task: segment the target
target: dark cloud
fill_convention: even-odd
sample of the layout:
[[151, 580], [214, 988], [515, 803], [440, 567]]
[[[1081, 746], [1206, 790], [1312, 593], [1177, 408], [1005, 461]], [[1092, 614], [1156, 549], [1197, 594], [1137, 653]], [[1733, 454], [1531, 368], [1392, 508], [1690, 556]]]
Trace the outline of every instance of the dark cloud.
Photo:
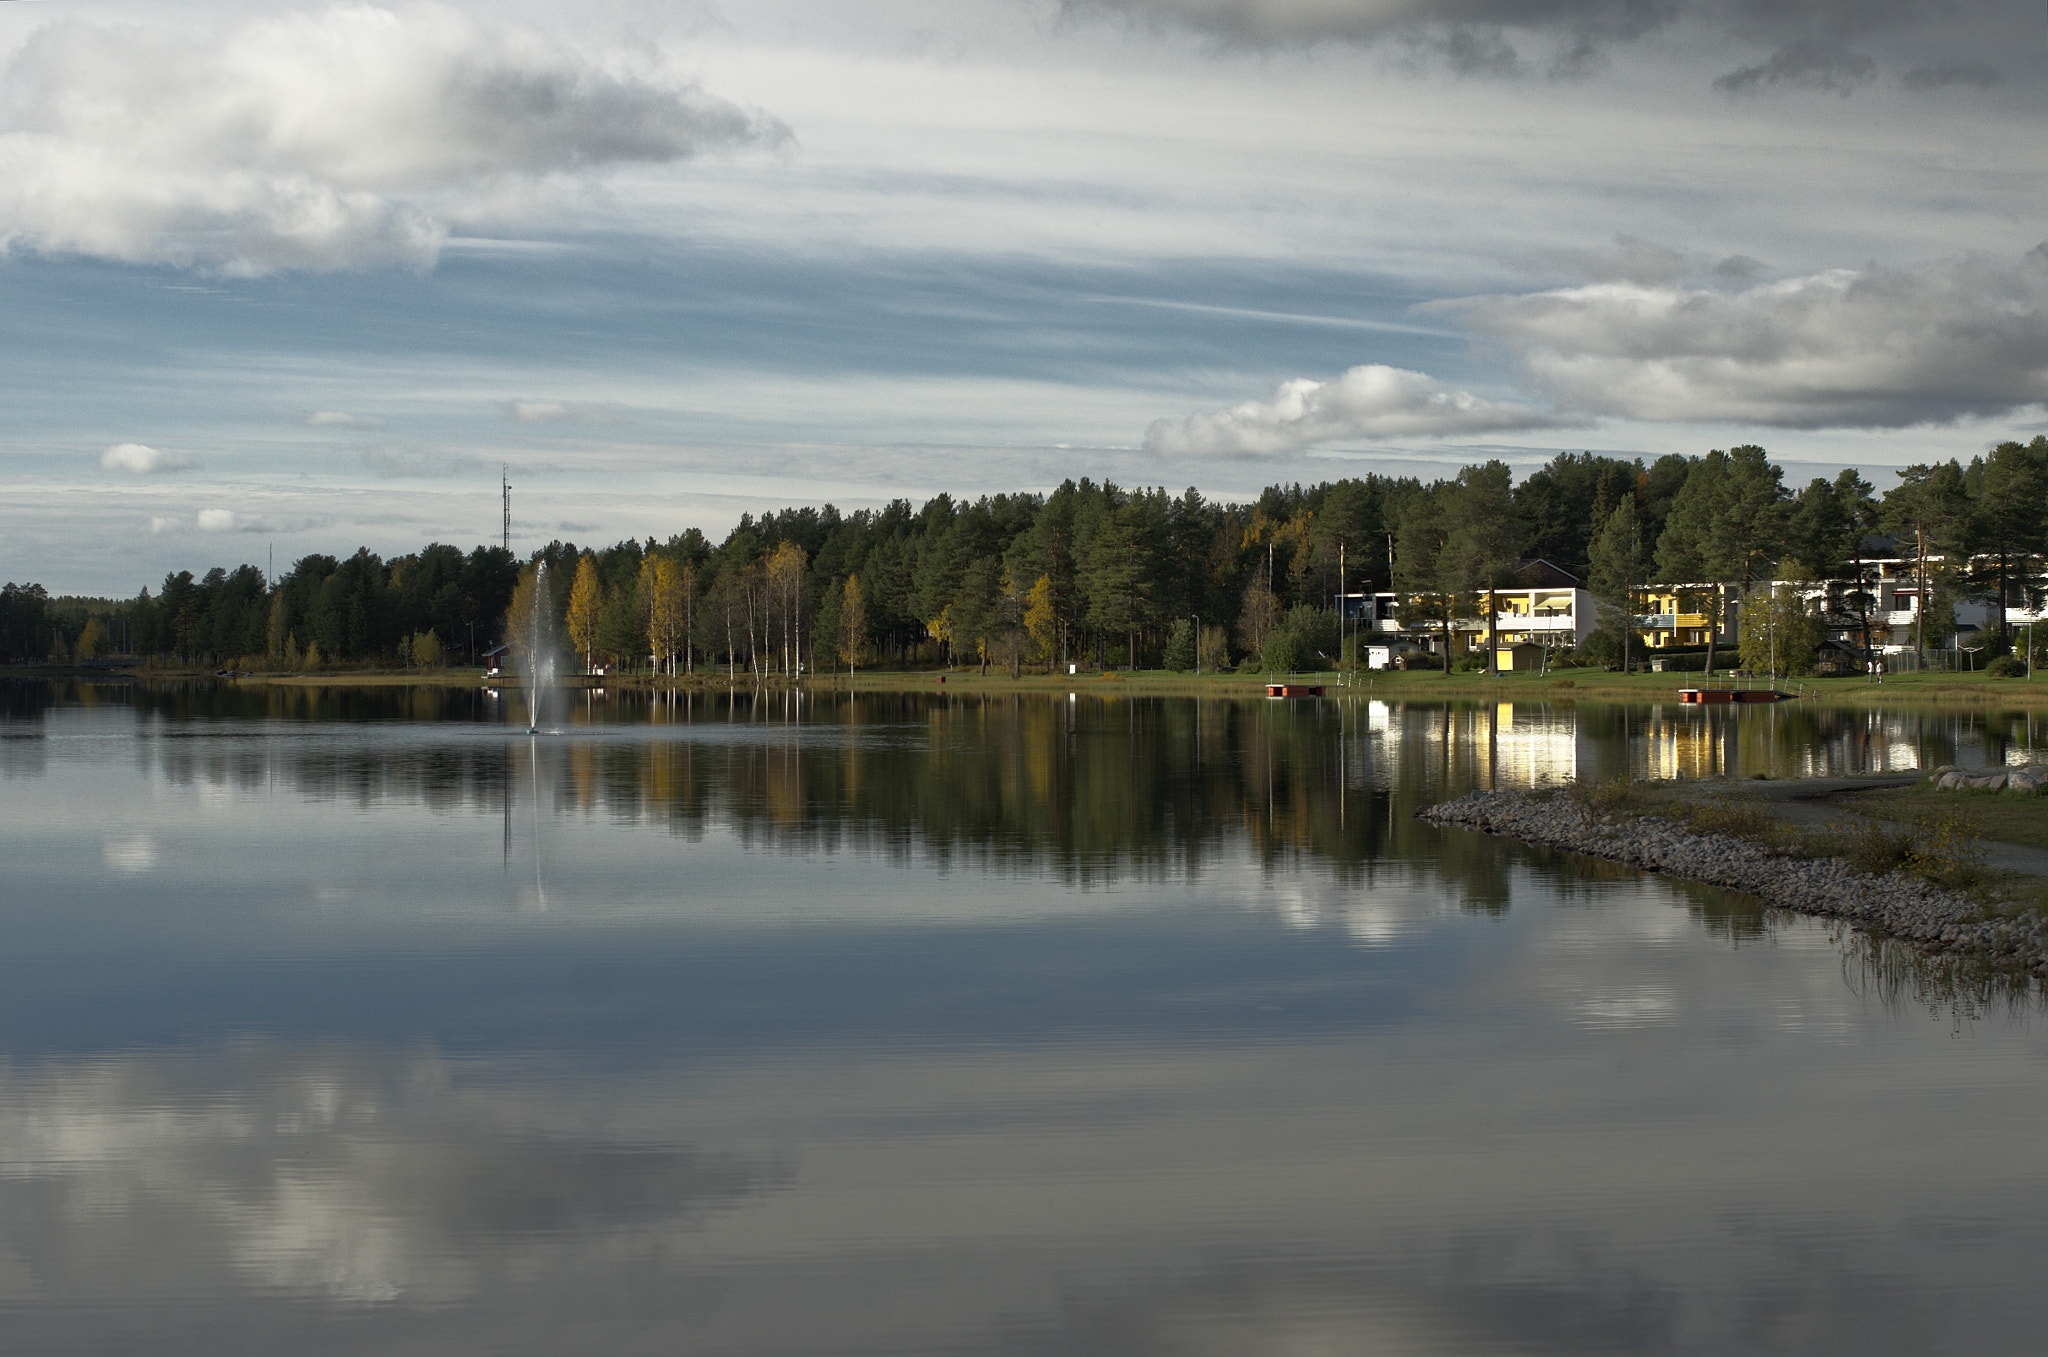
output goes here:
[[1928, 90], [1954, 86], [1989, 88], [2003, 82], [2003, 74], [1988, 62], [1971, 60], [1916, 66], [1902, 72], [1901, 83], [1909, 89]]
[[1790, 85], [1846, 94], [1876, 78], [1877, 60], [1865, 54], [1840, 48], [1816, 39], [1801, 39], [1776, 50], [1766, 60], [1722, 75], [1714, 81], [1715, 88], [1731, 93], [1747, 92], [1766, 85]]
[[1462, 316], [1477, 333], [1505, 344], [1519, 356], [1532, 386], [1566, 411], [1658, 421], [1734, 421], [1799, 428], [1899, 428], [2009, 413], [2048, 400], [2048, 246], [2012, 261], [1972, 255], [1916, 269], [1850, 268], [1756, 284], [1738, 291], [1619, 281], [1529, 294], [1473, 298], [1424, 308]]
[[[1065, 0], [1070, 11], [1107, 11], [1198, 31], [1230, 45], [1261, 47], [1324, 42], [1391, 43], [1433, 55], [1461, 74], [1513, 74], [1537, 64], [1556, 74], [1579, 74], [1596, 64], [1607, 48], [1683, 25], [1695, 25], [1752, 54], [1716, 79], [1715, 86], [1734, 93], [1769, 87], [1813, 88], [1845, 93], [1873, 79], [1883, 62], [1867, 48], [1886, 37], [1916, 37], [1938, 23], [1947, 42], [1981, 28], [1988, 45], [1992, 27], [2013, 22], [2024, 8], [2014, 0], [1977, 7], [1964, 17], [1946, 0], [1711, 0], [1682, 6], [1674, 0]], [[1913, 88], [1996, 84], [1996, 69], [1977, 55], [1928, 60], [1923, 51], [1901, 79]]]

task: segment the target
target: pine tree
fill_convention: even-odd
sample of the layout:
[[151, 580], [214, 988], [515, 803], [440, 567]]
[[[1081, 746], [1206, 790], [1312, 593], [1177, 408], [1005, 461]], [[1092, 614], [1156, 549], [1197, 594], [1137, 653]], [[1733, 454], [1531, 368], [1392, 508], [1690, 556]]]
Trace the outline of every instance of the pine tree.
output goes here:
[[1995, 582], [2000, 642], [2009, 646], [2012, 634], [2008, 613], [2015, 581], [2029, 598], [2036, 593], [2040, 559], [2048, 544], [2048, 436], [2037, 435], [2029, 444], [2008, 441], [1997, 446], [1988, 457], [1973, 463], [1966, 481], [1972, 490], [1973, 548], [1989, 557], [1989, 578], [1977, 581], [1982, 587]]
[[1487, 674], [1498, 674], [1498, 589], [1512, 585], [1521, 559], [1523, 532], [1512, 501], [1512, 470], [1503, 462], [1496, 460], [1462, 470], [1448, 503], [1450, 523], [1444, 546], [1444, 569], [1456, 595], [1484, 594], [1487, 629]]
[[1623, 496], [1589, 544], [1590, 568], [1588, 584], [1618, 626], [1621, 643], [1622, 670], [1625, 674], [1631, 670], [1630, 652], [1636, 592], [1648, 579], [1651, 558], [1645, 544], [1633, 494]]

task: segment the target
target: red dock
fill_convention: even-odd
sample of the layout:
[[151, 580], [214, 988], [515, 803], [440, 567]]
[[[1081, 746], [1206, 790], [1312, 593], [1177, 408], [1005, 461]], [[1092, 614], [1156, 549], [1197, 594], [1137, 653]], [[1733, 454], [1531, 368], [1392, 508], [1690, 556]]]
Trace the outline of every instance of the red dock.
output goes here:
[[1715, 704], [1769, 702], [1790, 699], [1793, 695], [1770, 689], [1682, 689], [1678, 695], [1682, 704]]
[[1299, 698], [1324, 696], [1325, 685], [1317, 685], [1286, 683], [1270, 683], [1266, 685], [1268, 698]]

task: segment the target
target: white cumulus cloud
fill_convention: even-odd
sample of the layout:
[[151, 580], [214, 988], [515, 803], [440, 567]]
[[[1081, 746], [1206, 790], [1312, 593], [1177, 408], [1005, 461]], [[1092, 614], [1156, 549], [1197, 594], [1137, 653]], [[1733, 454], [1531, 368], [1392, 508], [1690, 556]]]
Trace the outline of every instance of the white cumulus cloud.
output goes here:
[[1535, 407], [1491, 401], [1448, 386], [1423, 373], [1381, 365], [1361, 365], [1328, 382], [1301, 379], [1285, 382], [1269, 402], [1247, 402], [1225, 410], [1192, 414], [1181, 420], [1159, 420], [1147, 428], [1146, 449], [1163, 454], [1226, 455], [1274, 455], [1333, 441], [1466, 435], [1556, 426], [1567, 421]]
[[195, 517], [195, 525], [201, 532], [219, 532], [234, 531], [237, 521], [236, 514], [232, 510], [220, 508], [200, 510]]
[[339, 5], [208, 28], [198, 23], [168, 29], [58, 19], [32, 34], [0, 77], [0, 241], [15, 246], [123, 260], [196, 264], [236, 273], [432, 262], [446, 233], [436, 207], [517, 177], [591, 173], [618, 164], [671, 162], [708, 149], [780, 139], [781, 126], [706, 93], [649, 58], [620, 49], [585, 50], [508, 26], [483, 27], [446, 8]]
[[363, 430], [376, 430], [384, 427], [384, 420], [373, 416], [361, 416], [339, 411], [311, 411], [305, 417], [305, 425], [317, 428], [339, 428]]
[[1898, 428], [2004, 414], [2048, 399], [2048, 245], [2013, 261], [1970, 256], [1915, 269], [1840, 269], [1729, 291], [1620, 282], [1433, 304], [1518, 352], [1531, 384], [1563, 409], [1657, 421], [1739, 421], [1791, 427]]
[[176, 472], [190, 469], [196, 464], [189, 457], [164, 451], [140, 443], [128, 442], [110, 446], [101, 454], [100, 464], [103, 469], [123, 471], [135, 475], [147, 475]]

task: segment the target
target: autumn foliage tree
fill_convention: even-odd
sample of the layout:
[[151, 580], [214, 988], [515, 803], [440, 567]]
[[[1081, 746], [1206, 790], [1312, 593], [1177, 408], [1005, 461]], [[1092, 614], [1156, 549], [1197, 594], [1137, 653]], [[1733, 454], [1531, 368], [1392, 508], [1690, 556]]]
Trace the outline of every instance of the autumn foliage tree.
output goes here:
[[586, 672], [593, 668], [604, 604], [604, 592], [594, 559], [588, 553], [579, 558], [570, 594], [566, 623], [572, 648], [583, 655]]

